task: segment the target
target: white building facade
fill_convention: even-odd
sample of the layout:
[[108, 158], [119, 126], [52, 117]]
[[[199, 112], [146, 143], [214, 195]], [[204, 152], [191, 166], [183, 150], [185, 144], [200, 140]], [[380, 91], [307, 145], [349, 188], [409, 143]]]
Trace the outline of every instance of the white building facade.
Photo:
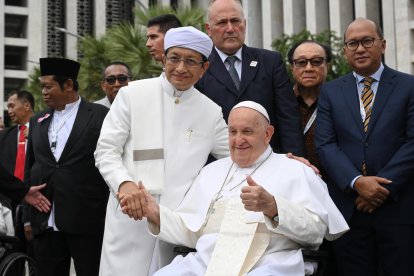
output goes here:
[[[123, 19], [132, 20], [131, 8], [136, 5], [147, 7], [156, 4], [178, 6], [196, 6], [206, 9], [210, 0], [46, 0], [0, 0], [0, 57], [0, 106], [4, 111], [7, 94], [13, 90], [22, 88], [40, 57], [53, 56], [64, 56], [75, 60], [78, 58], [77, 43], [80, 36], [90, 34], [98, 36], [104, 33], [107, 28]], [[331, 30], [335, 31], [338, 36], [342, 36], [347, 25], [356, 17], [365, 17], [377, 21], [383, 28], [387, 43], [385, 63], [391, 67], [410, 74], [414, 74], [414, 0], [242, 0], [247, 23], [246, 45], [256, 47], [270, 49], [272, 41], [284, 34], [293, 34], [306, 30], [315, 33]]]

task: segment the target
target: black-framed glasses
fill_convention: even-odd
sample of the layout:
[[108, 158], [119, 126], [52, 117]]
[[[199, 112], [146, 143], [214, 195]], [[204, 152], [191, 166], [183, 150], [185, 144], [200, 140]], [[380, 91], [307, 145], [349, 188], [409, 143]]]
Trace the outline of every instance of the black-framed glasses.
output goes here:
[[122, 85], [127, 83], [130, 77], [122, 74], [117, 76], [111, 75], [109, 76], [104, 79], [109, 85], [114, 85], [116, 82], [116, 80]]
[[354, 51], [358, 48], [360, 44], [365, 48], [371, 48], [376, 40], [383, 40], [379, 38], [367, 37], [360, 40], [350, 40], [344, 43], [347, 48], [352, 51]]
[[167, 62], [169, 62], [169, 63], [177, 66], [182, 60], [186, 66], [189, 67], [194, 67], [205, 64], [204, 63], [204, 61], [198, 61], [194, 59], [190, 58], [183, 58], [176, 56], [169, 56], [171, 57], [166, 57]]
[[309, 59], [303, 58], [301, 58], [293, 60], [293, 64], [297, 67], [302, 68], [307, 66], [309, 62], [313, 67], [318, 67], [322, 65], [326, 59], [327, 58], [321, 57], [314, 57]]

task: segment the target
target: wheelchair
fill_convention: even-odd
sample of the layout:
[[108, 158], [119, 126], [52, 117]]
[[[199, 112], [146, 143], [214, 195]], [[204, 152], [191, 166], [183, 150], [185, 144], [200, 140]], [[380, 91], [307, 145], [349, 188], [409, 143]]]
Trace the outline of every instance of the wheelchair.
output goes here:
[[[37, 270], [35, 260], [28, 255], [22, 252], [19, 252], [19, 246], [21, 242], [18, 237], [0, 234], [0, 276], [37, 276]], [[10, 202], [3, 197], [5, 196], [0, 196], [0, 200], [1, 204], [4, 208], [12, 209]]]

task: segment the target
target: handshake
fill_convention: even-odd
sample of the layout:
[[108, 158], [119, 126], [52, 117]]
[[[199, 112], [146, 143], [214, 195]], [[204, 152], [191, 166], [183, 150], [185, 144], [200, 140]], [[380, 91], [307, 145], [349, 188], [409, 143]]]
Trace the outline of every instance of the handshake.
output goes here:
[[117, 197], [121, 207], [122, 212], [135, 220], [141, 220], [146, 216], [147, 220], [156, 225], [159, 225], [159, 205], [149, 192], [148, 192], [140, 180], [137, 185], [136, 183], [129, 181], [121, 183]]

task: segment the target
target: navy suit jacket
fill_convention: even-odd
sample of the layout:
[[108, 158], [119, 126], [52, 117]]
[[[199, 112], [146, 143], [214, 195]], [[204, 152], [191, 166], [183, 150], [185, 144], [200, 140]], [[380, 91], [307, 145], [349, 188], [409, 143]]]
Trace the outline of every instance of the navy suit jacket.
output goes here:
[[209, 58], [210, 63], [210, 67], [196, 85], [196, 88], [220, 106], [222, 107], [224, 117], [227, 122], [231, 108], [240, 102], [248, 100], [257, 102], [264, 106], [268, 113], [272, 124], [275, 128], [276, 133], [272, 138], [271, 145], [274, 150], [281, 153], [292, 152], [297, 155], [304, 156], [304, 142], [298, 106], [284, 63], [279, 53], [267, 50], [248, 47], [244, 45], [242, 51], [242, 70], [240, 88], [238, 92], [223, 62], [214, 47]]
[[[42, 192], [54, 205], [55, 223], [60, 231], [75, 234], [86, 234], [103, 233], [106, 208], [109, 191], [104, 180], [95, 166], [94, 153], [103, 121], [108, 111], [104, 106], [87, 102], [82, 99], [75, 120], [73, 127], [60, 158], [57, 162], [51, 150], [48, 135], [48, 131], [53, 115], [53, 110], [47, 109], [31, 117], [28, 143], [26, 156], [25, 179], [32, 185], [47, 183], [46, 188]], [[30, 213], [30, 219], [34, 233], [38, 234], [47, 227], [48, 218], [50, 213], [41, 213], [31, 206]], [[49, 117], [45, 118], [46, 113]]]
[[367, 175], [383, 177], [392, 180], [392, 184], [384, 185], [391, 193], [389, 198], [372, 214], [380, 221], [389, 223], [414, 224], [414, 148], [414, 77], [394, 70], [386, 66], [381, 77], [373, 106], [371, 118], [368, 127], [367, 133], [364, 132], [355, 77], [351, 73], [327, 83], [322, 87], [318, 102], [318, 110], [315, 141], [319, 158], [322, 166], [326, 169], [329, 177], [328, 186], [331, 196], [346, 219], [350, 219], [355, 211], [353, 203], [358, 194], [349, 187], [351, 182], [356, 176], [361, 175], [362, 160], [366, 161]]

